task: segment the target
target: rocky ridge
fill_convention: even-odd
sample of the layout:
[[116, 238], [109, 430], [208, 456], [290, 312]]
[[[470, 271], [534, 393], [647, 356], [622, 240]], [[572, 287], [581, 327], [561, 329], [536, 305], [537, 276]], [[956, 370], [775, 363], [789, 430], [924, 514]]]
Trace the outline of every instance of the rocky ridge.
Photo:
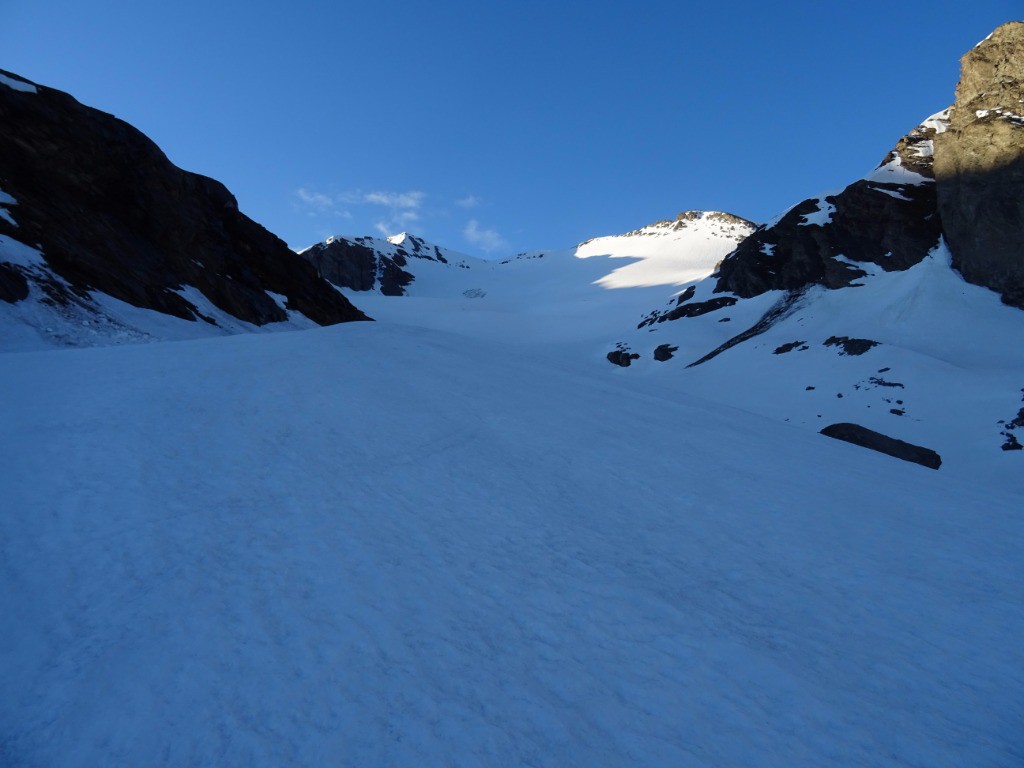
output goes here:
[[378, 290], [384, 296], [401, 296], [407, 293], [406, 288], [415, 281], [415, 274], [407, 269], [414, 259], [465, 268], [470, 257], [427, 242], [421, 238], [405, 233], [383, 239], [369, 236], [334, 236], [301, 251], [299, 255], [314, 267], [318, 275], [338, 287], [358, 291]]
[[[618, 237], [627, 237], [651, 235], [659, 234], [670, 231], [678, 232], [691, 226], [696, 222], [713, 225], [722, 236], [731, 236], [738, 241], [742, 241], [756, 228], [755, 224], [743, 218], [730, 213], [717, 211], [688, 210], [681, 212], [673, 219], [659, 220], [639, 229], [625, 233]], [[600, 238], [592, 238], [580, 243], [580, 247], [586, 245]]]
[[367, 318], [325, 282], [278, 238], [240, 212], [236, 200], [220, 182], [176, 168], [153, 142], [136, 129], [113, 116], [81, 104], [66, 93], [32, 83], [9, 72], [0, 72], [0, 229], [0, 302], [37, 302], [41, 327], [49, 324], [46, 316], [72, 316], [84, 323], [105, 319], [96, 294], [187, 321], [219, 325], [213, 313], [254, 326], [288, 321], [294, 313], [322, 325]]
[[887, 271], [904, 270], [921, 261], [936, 244], [942, 231], [936, 211], [936, 186], [932, 166], [933, 140], [948, 128], [945, 112], [933, 116], [902, 138], [874, 172], [839, 191], [803, 201], [757, 231], [726, 258], [720, 269], [716, 290], [747, 298], [773, 290], [800, 290], [811, 284], [835, 288], [846, 287], [866, 273], [857, 264], [873, 264]]

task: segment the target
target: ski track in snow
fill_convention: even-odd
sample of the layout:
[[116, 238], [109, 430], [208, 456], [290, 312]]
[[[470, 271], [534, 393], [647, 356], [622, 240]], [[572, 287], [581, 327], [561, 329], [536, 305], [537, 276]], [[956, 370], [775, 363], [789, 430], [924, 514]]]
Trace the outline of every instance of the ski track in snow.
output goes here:
[[444, 331], [359, 323], [309, 331], [112, 348], [7, 354], [0, 370], [0, 447], [6, 502], [0, 521], [0, 609], [9, 630], [0, 634], [0, 763], [7, 765], [388, 765], [941, 766], [1021, 764], [1024, 678], [1021, 489], [988, 485], [903, 463], [694, 396], [670, 397], [653, 385], [589, 373], [556, 355]]

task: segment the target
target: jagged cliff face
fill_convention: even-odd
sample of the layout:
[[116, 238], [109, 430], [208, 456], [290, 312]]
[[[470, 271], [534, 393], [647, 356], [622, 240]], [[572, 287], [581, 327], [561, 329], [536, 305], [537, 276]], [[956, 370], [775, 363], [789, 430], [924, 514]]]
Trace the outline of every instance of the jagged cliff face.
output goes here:
[[82, 318], [101, 311], [93, 303], [94, 293], [104, 294], [133, 306], [200, 323], [218, 323], [196, 305], [207, 302], [231, 318], [258, 325], [289, 320], [288, 310], [295, 310], [316, 323], [327, 324], [366, 318], [327, 284], [282, 241], [238, 211], [236, 200], [220, 182], [176, 168], [155, 144], [130, 125], [110, 115], [82, 105], [66, 94], [0, 71], [0, 246], [0, 299], [8, 303], [36, 300], [52, 308], [71, 307]]
[[721, 268], [717, 289], [748, 298], [772, 290], [798, 290], [811, 284], [842, 288], [865, 273], [856, 264], [874, 264], [886, 271], [903, 270], [921, 261], [936, 244], [942, 229], [936, 210], [936, 188], [932, 164], [934, 138], [947, 129], [945, 112], [931, 117], [900, 140], [875, 171], [838, 192], [803, 201], [757, 231], [726, 259]]
[[338, 287], [358, 291], [377, 291], [386, 296], [405, 296], [408, 288], [416, 279], [414, 263], [429, 262], [465, 268], [471, 257], [431, 244], [416, 236], [403, 233], [385, 239], [368, 236], [354, 237], [335, 236], [301, 251], [299, 255], [314, 267], [318, 275]]
[[950, 118], [949, 130], [937, 139], [934, 170], [937, 180], [938, 208], [954, 265], [968, 281], [992, 288], [1003, 295], [1004, 302], [1024, 309], [1024, 23], [1017, 22], [1003, 25], [962, 58], [962, 72]]
[[904, 270], [921, 262], [944, 236], [952, 254], [952, 263], [968, 281], [998, 291], [1006, 304], [1024, 307], [1024, 23], [1003, 25], [962, 59], [963, 69], [954, 107], [933, 116], [902, 138], [874, 172], [836, 193], [805, 200], [757, 231], [728, 256], [720, 270], [716, 291], [748, 298], [773, 290], [798, 291], [812, 284], [841, 289], [865, 274], [858, 264], [874, 264], [886, 271]]

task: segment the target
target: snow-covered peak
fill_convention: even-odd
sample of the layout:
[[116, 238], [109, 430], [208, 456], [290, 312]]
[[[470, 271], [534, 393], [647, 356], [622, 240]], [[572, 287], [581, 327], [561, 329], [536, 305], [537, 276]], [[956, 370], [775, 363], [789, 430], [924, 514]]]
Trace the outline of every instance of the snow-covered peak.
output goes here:
[[315, 266], [320, 275], [338, 288], [360, 291], [376, 291], [389, 296], [406, 295], [408, 286], [416, 282], [418, 286], [425, 275], [435, 273], [440, 280], [454, 268], [469, 268], [470, 264], [482, 261], [465, 254], [433, 244], [407, 232], [385, 238], [366, 236], [334, 235], [297, 253]]
[[483, 261], [447, 247], [438, 245], [408, 232], [403, 232], [385, 238], [368, 235], [337, 234], [329, 236], [323, 241], [298, 251], [299, 255], [321, 250], [335, 243], [369, 249], [379, 255], [389, 257], [410, 257], [444, 263], [454, 262], [454, 264]]
[[[675, 219], [660, 220], [641, 228], [618, 236], [625, 237], [652, 235], [661, 235], [685, 229], [692, 229], [742, 239], [756, 227], [752, 222], [729, 213], [717, 211], [688, 210], [678, 214]], [[590, 241], [585, 241], [582, 245], [587, 245]]]
[[756, 228], [753, 223], [731, 214], [713, 211], [685, 211], [672, 220], [663, 220], [623, 235], [594, 238], [579, 245], [574, 253], [578, 259], [598, 256], [633, 259], [631, 263], [616, 268], [596, 281], [605, 288], [626, 288], [661, 285], [678, 286], [706, 277], [712, 273], [718, 263]]

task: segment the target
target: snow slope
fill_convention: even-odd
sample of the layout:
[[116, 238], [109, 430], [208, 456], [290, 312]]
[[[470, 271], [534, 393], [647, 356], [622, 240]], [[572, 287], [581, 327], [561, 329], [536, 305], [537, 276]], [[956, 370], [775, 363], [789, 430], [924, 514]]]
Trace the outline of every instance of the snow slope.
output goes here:
[[[945, 461], [941, 470], [1020, 489], [1024, 483], [1024, 451], [1005, 449], [1024, 438], [1024, 349], [1016, 340], [1024, 338], [1024, 312], [1003, 304], [995, 292], [966, 282], [951, 266], [949, 252], [942, 241], [925, 260], [905, 271], [886, 272], [862, 261], [855, 266], [869, 273], [850, 287], [834, 290], [812, 287], [791, 301], [785, 292], [773, 291], [705, 314], [623, 329], [613, 341], [640, 356], [624, 374], [665, 384], [671, 379], [678, 392], [702, 396], [816, 431], [836, 422], [852, 422], [938, 452]], [[724, 350], [724, 346], [785, 305], [785, 309], [764, 331]], [[713, 294], [714, 278], [696, 284], [693, 303], [728, 295]], [[862, 340], [873, 346], [858, 354], [846, 351], [837, 338]], [[661, 344], [676, 348], [674, 359], [658, 363], [652, 354]]]
[[589, 258], [599, 256], [636, 259], [636, 261], [617, 268], [597, 281], [597, 285], [608, 288], [650, 287], [668, 285], [682, 285], [707, 277], [730, 250], [754, 230], [752, 224], [730, 214], [718, 212], [688, 211], [680, 214], [675, 221], [661, 221], [625, 235], [596, 238], [585, 242], [574, 251], [577, 258]]
[[[574, 250], [524, 254], [501, 263], [474, 261], [460, 267], [432, 261], [416, 262], [417, 275], [406, 296], [391, 297], [369, 292], [343, 291], [351, 300], [379, 321], [409, 328], [428, 328], [549, 356], [599, 380], [614, 381], [624, 375], [639, 393], [649, 386], [675, 400], [698, 396], [816, 432], [832, 423], [852, 422], [939, 453], [944, 463], [941, 471], [1022, 488], [1024, 451], [1006, 451], [1003, 446], [1024, 440], [1024, 426], [1012, 426], [1024, 404], [1024, 348], [1012, 341], [1024, 337], [1024, 312], [1002, 304], [993, 291], [966, 283], [950, 265], [949, 250], [941, 242], [923, 262], [905, 271], [886, 272], [867, 261], [855, 265], [865, 276], [841, 290], [808, 289], [764, 331], [698, 365], [689, 367], [751, 328], [788, 299], [785, 291], [774, 291], [749, 299], [713, 293], [717, 280], [707, 276], [748, 229], [712, 215], [683, 214], [677, 222], [663, 222], [627, 235], [590, 240]], [[658, 322], [649, 309], [671, 312], [684, 288], [693, 304], [724, 297], [737, 303], [698, 316]], [[609, 364], [606, 355], [619, 348], [640, 356], [624, 371]], [[874, 344], [863, 354], [849, 354], [834, 338], [860, 339]], [[674, 350], [668, 362], [654, 359], [658, 347]], [[828, 216], [823, 195], [818, 214]]]
[[583, 369], [554, 346], [527, 349], [468, 334], [413, 328], [385, 321], [261, 336], [2, 355], [0, 445], [5, 511], [0, 517], [0, 676], [0, 765], [309, 765], [1012, 766], [1021, 762], [1020, 722], [1024, 716], [1023, 489], [910, 465], [678, 390], [674, 382], [615, 368]]

